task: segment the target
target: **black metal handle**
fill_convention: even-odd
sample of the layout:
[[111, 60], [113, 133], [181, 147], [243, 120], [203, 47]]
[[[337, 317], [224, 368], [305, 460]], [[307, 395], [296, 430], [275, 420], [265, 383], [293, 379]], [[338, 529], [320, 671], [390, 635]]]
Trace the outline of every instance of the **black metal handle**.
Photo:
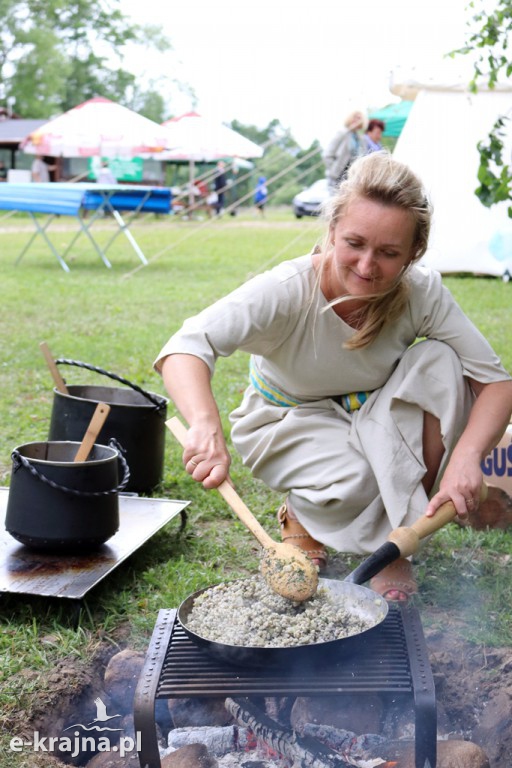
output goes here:
[[113, 437], [109, 442], [109, 446], [118, 451], [119, 456], [119, 460], [123, 468], [123, 478], [116, 488], [104, 491], [83, 491], [66, 487], [48, 478], [44, 475], [23, 456], [15, 449], [11, 455], [13, 462], [13, 472], [17, 472], [22, 465], [26, 469], [37, 479], [50, 486], [55, 489], [71, 495], [82, 497], [95, 497], [112, 495], [124, 489], [128, 483], [130, 476], [130, 471], [127, 463], [123, 455], [124, 450]]
[[372, 554], [357, 566], [344, 580], [345, 581], [361, 585], [368, 581], [376, 575], [385, 567], [393, 562], [400, 557], [400, 550], [395, 543], [390, 541], [385, 543]]
[[58, 365], [64, 364], [82, 368], [104, 375], [112, 379], [128, 386], [142, 395], [154, 405], [156, 410], [162, 410], [166, 407], [168, 400], [163, 397], [158, 397], [136, 385], [127, 379], [107, 370], [94, 366], [85, 362], [62, 358], [58, 358], [54, 362]]

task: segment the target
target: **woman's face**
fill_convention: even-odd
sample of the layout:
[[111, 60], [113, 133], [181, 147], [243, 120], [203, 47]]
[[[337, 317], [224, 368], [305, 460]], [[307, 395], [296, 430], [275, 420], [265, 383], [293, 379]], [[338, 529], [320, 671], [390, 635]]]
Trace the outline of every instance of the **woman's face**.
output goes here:
[[327, 264], [328, 300], [348, 294], [363, 298], [368, 295], [384, 293], [390, 288], [411, 260], [415, 225], [411, 214], [398, 207], [385, 205], [361, 198], [351, 202], [342, 217], [331, 230], [332, 255]]

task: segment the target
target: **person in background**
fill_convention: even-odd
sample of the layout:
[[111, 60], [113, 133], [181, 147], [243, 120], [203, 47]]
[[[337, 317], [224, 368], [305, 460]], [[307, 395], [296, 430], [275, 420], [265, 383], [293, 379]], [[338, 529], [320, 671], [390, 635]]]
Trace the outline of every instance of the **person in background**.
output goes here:
[[361, 134], [365, 124], [365, 118], [362, 112], [356, 111], [348, 116], [344, 124], [344, 128], [337, 133], [329, 144], [323, 156], [326, 170], [326, 175], [330, 192], [334, 194], [341, 180], [354, 160], [365, 152]]
[[265, 176], [260, 176], [258, 180], [254, 195], [254, 202], [257, 209], [260, 213], [263, 218], [265, 216], [264, 211], [268, 198], [268, 191]]
[[[283, 539], [305, 550], [321, 570], [327, 565], [327, 549], [367, 556], [385, 542], [393, 528], [412, 525], [422, 514], [435, 515], [440, 506], [451, 499], [461, 522], [478, 510], [483, 479], [481, 463], [503, 435], [512, 415], [512, 379], [485, 338], [467, 317], [443, 283], [439, 272], [417, 265], [428, 247], [432, 210], [420, 179], [405, 165], [386, 152], [374, 152], [356, 159], [328, 204], [324, 239], [306, 255], [286, 261], [251, 279], [186, 322], [161, 349], [154, 365], [175, 405], [189, 425], [183, 459], [186, 471], [206, 488], [215, 488], [228, 477], [231, 460], [211, 382], [217, 359], [241, 350], [250, 355], [249, 380], [241, 404], [230, 414], [231, 441], [252, 474], [285, 498], [277, 513]], [[418, 589], [410, 560], [401, 558], [373, 578], [371, 587], [389, 600], [405, 600]]]
[[363, 137], [363, 140], [367, 153], [372, 152], [379, 151], [383, 149], [381, 141], [382, 135], [385, 130], [385, 123], [378, 119], [371, 119], [368, 124], [367, 129]]
[[237, 187], [239, 181], [238, 176], [239, 169], [235, 161], [233, 161], [230, 170], [231, 172], [227, 180], [228, 192], [228, 199], [229, 215], [235, 217], [238, 213], [238, 208], [237, 204], [239, 196], [239, 191]]
[[55, 165], [49, 165], [45, 160], [43, 155], [36, 155], [31, 167], [32, 182], [47, 183], [51, 181], [50, 176], [50, 172], [56, 170], [57, 166]]
[[213, 181], [214, 189], [217, 196], [217, 199], [214, 204], [215, 211], [217, 216], [220, 216], [224, 209], [225, 205], [225, 194], [227, 186], [227, 180], [225, 170], [225, 163], [220, 160], [217, 164], [216, 174]]
[[102, 160], [101, 165], [97, 173], [96, 182], [100, 184], [117, 184], [117, 180], [114, 175], [111, 169], [107, 160]]
[[4, 162], [0, 160], [0, 183], [2, 182], [6, 182], [8, 174], [7, 169]]

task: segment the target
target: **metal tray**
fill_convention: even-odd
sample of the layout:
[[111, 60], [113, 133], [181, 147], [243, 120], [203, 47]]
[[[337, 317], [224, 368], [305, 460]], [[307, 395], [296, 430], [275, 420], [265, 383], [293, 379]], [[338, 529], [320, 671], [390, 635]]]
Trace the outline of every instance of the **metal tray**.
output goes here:
[[179, 500], [165, 500], [134, 496], [119, 496], [120, 525], [117, 533], [92, 554], [67, 556], [34, 552], [18, 542], [4, 529], [9, 489], [0, 486], [0, 592], [26, 594], [77, 600], [83, 598], [85, 594], [178, 514], [182, 515], [182, 526], [185, 520], [184, 510], [191, 502]]

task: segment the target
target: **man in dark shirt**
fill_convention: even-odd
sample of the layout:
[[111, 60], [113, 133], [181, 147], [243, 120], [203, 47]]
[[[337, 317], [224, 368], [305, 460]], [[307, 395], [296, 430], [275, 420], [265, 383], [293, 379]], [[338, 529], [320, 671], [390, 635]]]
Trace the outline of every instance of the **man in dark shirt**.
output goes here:
[[213, 204], [217, 215], [221, 214], [224, 208], [225, 193], [227, 186], [227, 180], [225, 172], [225, 164], [222, 160], [217, 163], [217, 171], [213, 183], [217, 198], [216, 202]]

